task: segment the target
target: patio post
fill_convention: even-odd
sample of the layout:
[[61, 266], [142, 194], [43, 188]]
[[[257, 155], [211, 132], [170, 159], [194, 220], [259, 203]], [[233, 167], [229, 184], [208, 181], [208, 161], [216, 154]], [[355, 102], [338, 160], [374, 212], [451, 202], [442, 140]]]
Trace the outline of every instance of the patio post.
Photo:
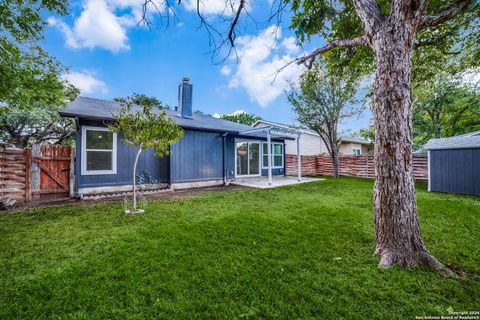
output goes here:
[[272, 178], [271, 157], [271, 136], [270, 129], [268, 129], [267, 132], [267, 147], [268, 165], [268, 184], [271, 185], [272, 185]]
[[297, 136], [296, 140], [297, 144], [297, 160], [298, 166], [297, 164], [298, 174], [298, 182], [301, 182], [301, 163], [300, 146], [300, 133], [298, 133]]

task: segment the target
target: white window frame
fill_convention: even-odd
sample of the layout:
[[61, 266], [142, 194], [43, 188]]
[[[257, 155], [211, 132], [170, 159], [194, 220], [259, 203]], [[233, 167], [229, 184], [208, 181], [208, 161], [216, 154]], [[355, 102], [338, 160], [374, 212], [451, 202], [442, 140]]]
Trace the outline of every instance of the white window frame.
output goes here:
[[[234, 159], [235, 163], [234, 176], [239, 178], [244, 177], [254, 177], [261, 176], [262, 170], [261, 164], [262, 158], [262, 153], [260, 149], [259, 152], [259, 172], [258, 174], [238, 175], [237, 170], [237, 163], [238, 159], [237, 154], [237, 143], [247, 143], [249, 144], [254, 143], [258, 143], [261, 149], [262, 145], [261, 141], [255, 140], [236, 139], [234, 140], [235, 146], [235, 150]], [[250, 171], [250, 164], [248, 161], [248, 167], [247, 171]], [[247, 153], [249, 151], [248, 150], [249, 146], [247, 149]]]
[[[271, 142], [272, 149], [271, 154], [272, 159], [271, 160], [271, 164], [272, 164], [271, 168], [274, 169], [283, 168], [284, 166], [284, 160], [285, 148], [285, 144], [283, 143], [275, 142]], [[282, 159], [282, 165], [280, 166], [275, 166], [274, 163], [274, 156], [275, 156], [273, 151], [274, 149], [274, 145], [281, 145], [282, 147], [282, 155], [281, 153]], [[267, 142], [262, 142], [261, 157], [262, 165], [262, 169], [268, 169], [268, 163], [266, 164], [263, 163], [264, 157], [265, 156], [269, 157], [268, 156], [263, 154], [263, 145], [267, 145]]]
[[[90, 130], [93, 131], [101, 131], [112, 132], [107, 128], [103, 127], [87, 126], [82, 126], [81, 157], [82, 155], [81, 168], [81, 175], [100, 175], [117, 174], [117, 134], [113, 132], [112, 150], [106, 149], [86, 149], [86, 132]], [[112, 170], [87, 170], [87, 151], [105, 151], [112, 152]]]
[[[357, 155], [355, 156], [362, 155], [362, 149], [360, 148], [352, 148], [352, 155]], [[354, 152], [356, 151], [354, 150], [359, 150], [359, 153], [358, 154]]]

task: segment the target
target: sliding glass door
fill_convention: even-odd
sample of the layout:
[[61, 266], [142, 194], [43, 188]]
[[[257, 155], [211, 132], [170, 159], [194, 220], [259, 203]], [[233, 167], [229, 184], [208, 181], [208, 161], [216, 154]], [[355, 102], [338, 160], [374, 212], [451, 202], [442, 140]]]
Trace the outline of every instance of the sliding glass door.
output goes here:
[[237, 142], [236, 145], [236, 175], [241, 176], [260, 175], [260, 146], [259, 142]]

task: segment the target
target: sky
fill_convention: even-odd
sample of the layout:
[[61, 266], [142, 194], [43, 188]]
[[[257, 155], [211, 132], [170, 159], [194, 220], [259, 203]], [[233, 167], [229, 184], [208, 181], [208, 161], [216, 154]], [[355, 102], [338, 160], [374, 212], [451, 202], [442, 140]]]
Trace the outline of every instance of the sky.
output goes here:
[[[296, 45], [294, 34], [289, 28], [289, 14], [284, 15], [281, 22], [266, 23], [272, 0], [257, 0], [248, 2], [249, 17], [242, 19], [236, 41], [237, 54], [226, 55], [225, 50], [213, 58], [208, 33], [204, 28], [199, 28], [201, 22], [196, 14], [196, 0], [183, 0], [180, 5], [174, 7], [176, 18], [170, 17], [167, 27], [165, 18], [167, 9], [159, 4], [160, 14], [151, 6], [147, 12], [152, 25], [148, 27], [139, 23], [142, 15], [142, 0], [82, 0], [71, 3], [69, 15], [64, 17], [47, 15], [48, 26], [44, 46], [48, 52], [69, 67], [69, 73], [63, 76], [82, 91], [80, 95], [105, 99], [127, 96], [134, 92], [154, 96], [172, 107], [177, 105], [177, 88], [183, 77], [188, 76], [193, 86], [193, 109], [209, 114], [226, 114], [241, 110], [258, 115], [267, 120], [290, 124], [297, 124], [285, 94], [290, 82], [296, 80], [303, 67], [292, 64], [278, 73], [276, 72], [296, 57], [324, 43], [323, 39], [313, 39], [311, 43], [302, 48]], [[203, 0], [201, 9], [205, 18], [219, 30], [225, 32], [228, 25], [219, 15], [231, 20], [232, 11], [225, 9], [225, 0]], [[341, 130], [354, 132], [367, 127], [370, 120], [370, 112], [366, 111], [360, 116], [342, 123]]]

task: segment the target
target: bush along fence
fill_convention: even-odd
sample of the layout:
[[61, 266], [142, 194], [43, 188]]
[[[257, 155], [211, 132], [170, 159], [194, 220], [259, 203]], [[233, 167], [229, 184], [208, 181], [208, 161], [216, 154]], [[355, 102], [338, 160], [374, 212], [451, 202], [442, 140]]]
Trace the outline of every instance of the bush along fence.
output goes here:
[[0, 199], [4, 205], [13, 201], [19, 203], [26, 202], [68, 198], [73, 196], [73, 192], [74, 174], [73, 170], [74, 160], [73, 150], [70, 146], [50, 145], [35, 145], [27, 149], [10, 148], [0, 145]]
[[[351, 155], [339, 156], [339, 174], [342, 176], [348, 176], [369, 178], [373, 178], [375, 173], [374, 166], [374, 155], [363, 155], [357, 156]], [[302, 175], [306, 176], [325, 175], [333, 175], [333, 168], [330, 156], [319, 155], [317, 156], [301, 156], [301, 167]], [[426, 154], [414, 154], [413, 159], [414, 174], [417, 181], [428, 181], [428, 159]], [[297, 176], [297, 155], [286, 154], [286, 174], [290, 176]]]

